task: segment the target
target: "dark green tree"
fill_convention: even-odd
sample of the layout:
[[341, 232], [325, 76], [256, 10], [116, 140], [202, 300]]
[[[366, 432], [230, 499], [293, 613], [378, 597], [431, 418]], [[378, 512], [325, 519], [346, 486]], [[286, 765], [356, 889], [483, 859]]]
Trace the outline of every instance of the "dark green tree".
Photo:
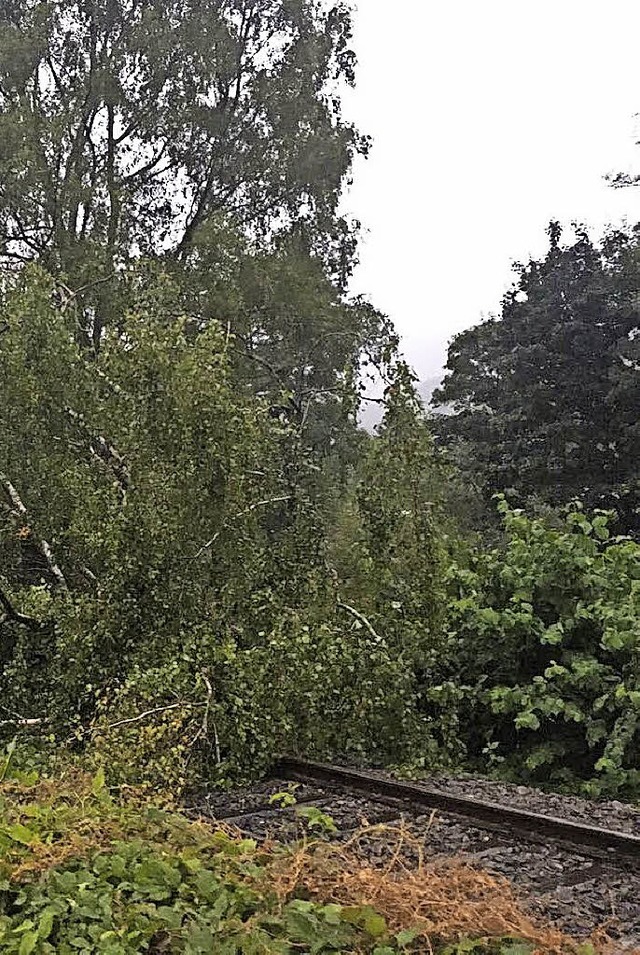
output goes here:
[[531, 497], [555, 505], [580, 497], [591, 505], [612, 507], [622, 513], [625, 527], [638, 526], [637, 509], [640, 499], [640, 445], [637, 440], [638, 375], [637, 348], [639, 272], [637, 232], [610, 232], [598, 246], [578, 227], [574, 241], [563, 245], [560, 227], [554, 222], [549, 228], [550, 246], [546, 257], [518, 267], [518, 281], [505, 297], [500, 315], [457, 336], [450, 347], [445, 382], [434, 401], [453, 405], [455, 414], [434, 421], [441, 440], [458, 449], [459, 460], [472, 464], [488, 492], [513, 488], [526, 498]]

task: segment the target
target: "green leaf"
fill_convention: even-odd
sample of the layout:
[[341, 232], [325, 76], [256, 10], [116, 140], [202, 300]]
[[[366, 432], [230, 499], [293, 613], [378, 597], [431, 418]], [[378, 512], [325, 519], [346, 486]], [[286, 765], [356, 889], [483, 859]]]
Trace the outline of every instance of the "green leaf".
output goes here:
[[515, 725], [518, 729], [527, 729], [536, 730], [540, 728], [540, 720], [533, 711], [528, 711], [518, 714], [514, 721]]
[[47, 908], [42, 914], [39, 920], [37, 932], [38, 938], [44, 940], [48, 938], [52, 931], [56, 915], [55, 909], [51, 908]]
[[322, 907], [322, 913], [325, 921], [331, 925], [339, 925], [342, 920], [341, 918], [342, 914], [342, 906], [335, 903], [330, 903]]
[[17, 823], [3, 827], [0, 832], [4, 833], [15, 842], [28, 846], [33, 844], [39, 841], [37, 834], [22, 824]]
[[396, 935], [396, 940], [399, 946], [404, 947], [412, 943], [419, 934], [417, 930], [403, 930]]
[[20, 943], [18, 951], [18, 955], [30, 955], [34, 950], [38, 942], [38, 933], [34, 931], [28, 931], [23, 936]]
[[207, 869], [202, 869], [197, 872], [195, 881], [198, 894], [204, 899], [211, 902], [215, 900], [219, 895], [222, 887], [220, 880], [215, 873]]
[[104, 767], [101, 766], [96, 773], [92, 781], [91, 791], [94, 796], [98, 796], [103, 793], [105, 786], [105, 774]]
[[304, 806], [296, 809], [296, 815], [305, 820], [310, 829], [332, 833], [336, 833], [338, 830], [333, 818], [315, 806]]
[[387, 925], [385, 919], [379, 914], [373, 911], [366, 915], [363, 924], [363, 928], [367, 934], [374, 938], [378, 938], [385, 934], [387, 930]]

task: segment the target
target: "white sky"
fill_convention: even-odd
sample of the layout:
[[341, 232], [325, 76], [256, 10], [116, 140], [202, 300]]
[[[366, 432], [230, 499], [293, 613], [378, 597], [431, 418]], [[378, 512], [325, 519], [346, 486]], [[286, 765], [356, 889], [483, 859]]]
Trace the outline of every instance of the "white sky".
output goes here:
[[634, 115], [640, 111], [640, 2], [626, 0], [359, 0], [355, 18], [355, 45], [359, 58], [358, 88], [345, 99], [346, 114], [375, 139], [371, 158], [355, 168], [355, 183], [344, 204], [367, 228], [353, 288], [392, 316], [404, 340], [405, 352], [422, 378], [436, 374], [445, 362], [447, 342], [455, 332], [477, 323], [485, 312], [496, 311], [512, 276], [511, 263], [546, 250], [545, 228], [550, 218], [581, 221], [600, 229], [607, 223], [640, 220], [640, 189], [611, 190], [602, 179], [606, 172], [640, 168], [639, 125]]

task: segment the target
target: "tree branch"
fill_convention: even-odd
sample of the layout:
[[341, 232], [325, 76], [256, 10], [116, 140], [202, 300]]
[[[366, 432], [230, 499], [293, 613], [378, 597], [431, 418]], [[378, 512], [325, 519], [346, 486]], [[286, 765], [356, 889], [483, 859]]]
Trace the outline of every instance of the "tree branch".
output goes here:
[[291, 495], [287, 495], [257, 502], [235, 515], [221, 527], [207, 543], [201, 546], [199, 550], [192, 556], [184, 559], [192, 560], [196, 560], [214, 545], [224, 530], [228, 527], [230, 523], [246, 515], [259, 508], [271, 505], [272, 504], [286, 502], [291, 500]]
[[4, 720], [0, 721], [0, 728], [7, 726], [12, 726], [20, 728], [40, 726], [47, 721], [42, 718], [25, 719]]
[[143, 177], [152, 172], [161, 161], [166, 153], [167, 149], [167, 142], [165, 141], [162, 145], [159, 153], [145, 164], [139, 168], [134, 170], [123, 178], [123, 181], [126, 182]]
[[117, 721], [106, 725], [108, 729], [113, 729], [125, 725], [129, 725], [143, 720], [153, 715], [174, 710], [180, 708], [198, 708], [206, 705], [205, 702], [192, 703], [190, 702], [183, 701], [160, 707], [156, 707], [143, 712], [134, 717], [129, 718]]
[[[186, 761], [185, 768], [187, 768], [192, 758], [195, 747], [199, 740], [208, 736], [210, 711], [213, 695], [213, 687], [211, 682], [206, 673], [202, 673], [201, 676], [207, 691], [207, 697], [204, 704], [205, 708], [202, 722], [189, 746], [189, 754]], [[214, 749], [216, 760], [216, 765], [219, 765], [221, 761], [219, 738], [215, 719], [212, 724], [214, 743]]]
[[93, 456], [107, 466], [115, 477], [123, 504], [126, 499], [126, 495], [131, 485], [130, 473], [123, 458], [115, 447], [105, 437], [93, 433], [86, 422], [83, 415], [70, 407], [66, 407], [65, 411], [72, 420], [83, 432], [87, 438], [90, 450]]
[[[9, 509], [10, 514], [22, 523], [27, 523], [28, 517], [28, 512], [17, 491], [13, 485], [4, 474], [0, 474], [0, 480], [11, 502]], [[61, 590], [68, 591], [68, 586], [64, 574], [55, 560], [50, 546], [44, 538], [40, 537], [37, 540], [37, 546], [47, 565], [51, 573]]]
[[26, 627], [31, 630], [35, 631], [43, 628], [43, 624], [39, 621], [15, 610], [11, 602], [4, 592], [0, 588], [0, 606], [2, 606], [4, 613], [0, 619], [0, 624], [4, 623], [10, 620], [21, 625]]
[[337, 606], [349, 613], [365, 627], [377, 642], [383, 642], [382, 638], [379, 636], [366, 616], [351, 606], [340, 601], [339, 600]]
[[67, 309], [71, 303], [76, 297], [90, 289], [100, 286], [108, 282], [116, 276], [117, 272], [112, 272], [106, 276], [92, 282], [86, 284], [75, 290], [72, 290], [59, 280], [58, 284], [63, 290], [67, 296], [62, 302], [61, 307], [63, 311]]

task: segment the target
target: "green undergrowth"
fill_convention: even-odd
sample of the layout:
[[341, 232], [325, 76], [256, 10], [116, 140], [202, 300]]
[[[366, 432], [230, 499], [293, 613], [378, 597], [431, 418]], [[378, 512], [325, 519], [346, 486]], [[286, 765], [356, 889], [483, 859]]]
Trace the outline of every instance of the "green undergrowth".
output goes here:
[[[8, 766], [0, 761], [0, 948], [6, 955], [102, 953], [109, 955], [136, 953], [209, 953], [255, 955], [331, 952], [385, 954], [425, 951], [416, 931], [389, 929], [385, 917], [369, 905], [341, 905], [306, 896], [289, 878], [288, 861], [299, 858], [300, 846], [259, 846], [253, 841], [155, 805], [135, 791], [109, 792], [102, 773], [92, 776], [74, 768], [53, 779], [19, 772], [9, 779]], [[534, 946], [497, 939], [479, 942], [442, 938], [435, 945], [441, 953], [490, 952], [529, 955]]]

